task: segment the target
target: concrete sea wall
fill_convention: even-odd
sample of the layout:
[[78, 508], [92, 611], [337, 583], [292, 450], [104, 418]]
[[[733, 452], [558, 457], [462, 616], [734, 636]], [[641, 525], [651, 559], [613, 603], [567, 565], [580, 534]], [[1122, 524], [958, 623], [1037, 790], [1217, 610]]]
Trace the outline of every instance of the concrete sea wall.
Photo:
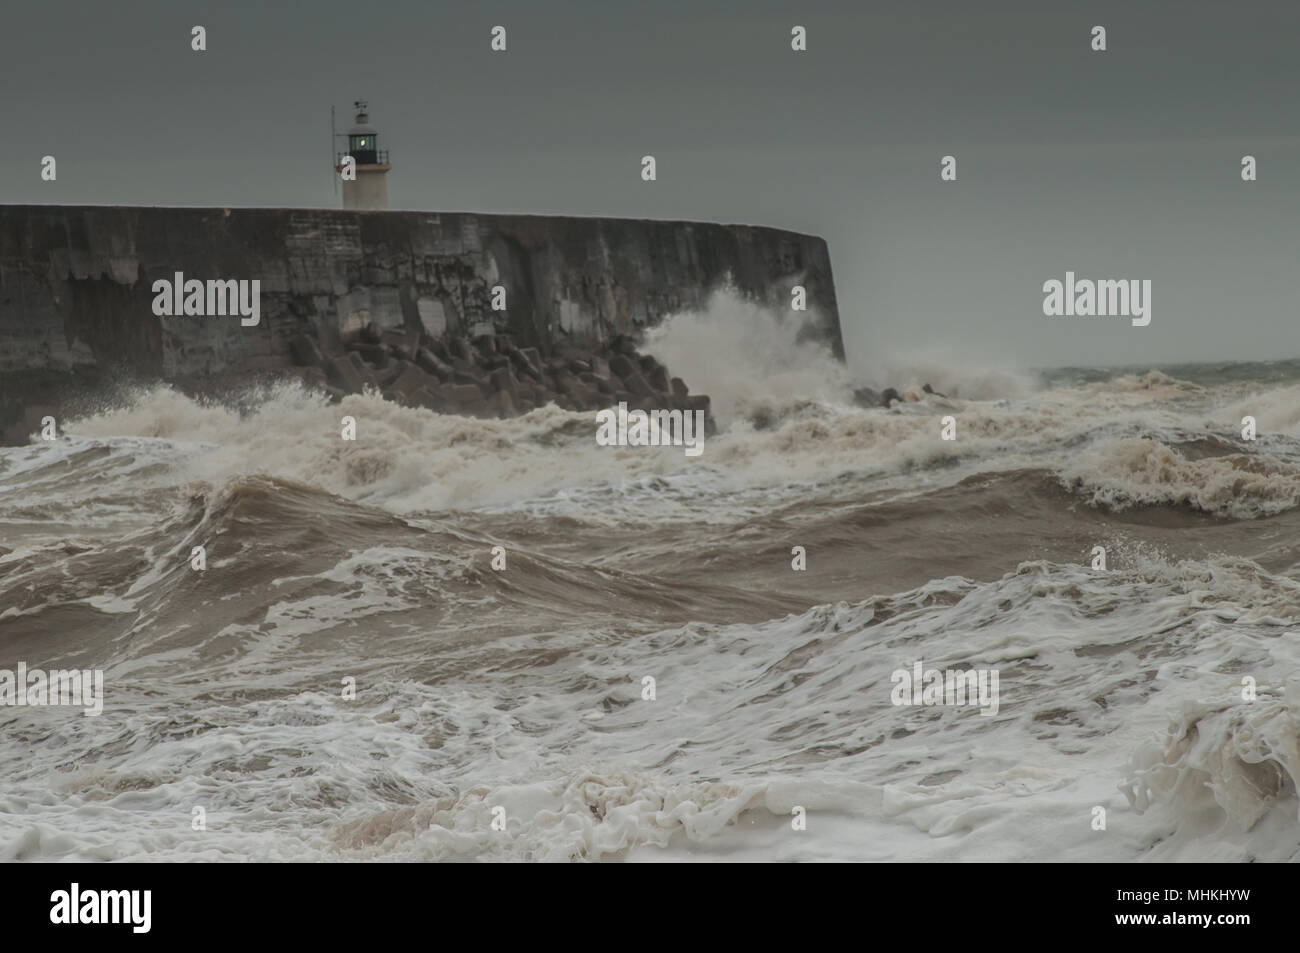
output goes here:
[[[0, 440], [23, 443], [43, 413], [65, 407], [110, 380], [168, 380], [190, 392], [210, 392], [286, 372], [341, 392], [372, 384], [411, 401], [444, 410], [500, 414], [521, 412], [555, 397], [579, 410], [625, 394], [644, 399], [685, 393], [634, 351], [638, 331], [670, 313], [701, 308], [714, 288], [729, 282], [743, 295], [781, 309], [843, 357], [829, 252], [820, 238], [771, 228], [703, 223], [427, 212], [78, 206], [0, 206]], [[260, 321], [245, 327], [237, 316], [155, 316], [153, 282], [180, 274], [187, 279], [259, 281]], [[807, 287], [809, 312], [790, 311], [790, 287]], [[664, 386], [643, 387], [607, 366], [612, 362]], [[492, 288], [505, 288], [506, 309], [492, 310]]]

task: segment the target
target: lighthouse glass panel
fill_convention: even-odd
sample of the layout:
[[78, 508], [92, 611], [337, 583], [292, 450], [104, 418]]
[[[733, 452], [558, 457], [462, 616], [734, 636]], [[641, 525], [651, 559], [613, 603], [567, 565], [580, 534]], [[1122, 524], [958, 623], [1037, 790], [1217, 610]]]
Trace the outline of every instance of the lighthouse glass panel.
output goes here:
[[375, 163], [377, 158], [375, 135], [350, 135], [349, 140], [349, 152], [359, 164]]

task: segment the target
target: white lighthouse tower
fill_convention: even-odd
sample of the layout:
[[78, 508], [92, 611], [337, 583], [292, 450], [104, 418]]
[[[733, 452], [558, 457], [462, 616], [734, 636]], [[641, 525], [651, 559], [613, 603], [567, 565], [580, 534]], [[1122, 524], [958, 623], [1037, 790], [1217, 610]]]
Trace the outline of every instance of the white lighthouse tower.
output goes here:
[[377, 131], [369, 123], [366, 101], [362, 100], [354, 103], [356, 109], [355, 124], [347, 133], [347, 152], [337, 156], [336, 171], [343, 173], [345, 160], [349, 155], [355, 162], [355, 180], [343, 178], [343, 209], [386, 209], [388, 205], [386, 175], [390, 169], [387, 152], [377, 148]]

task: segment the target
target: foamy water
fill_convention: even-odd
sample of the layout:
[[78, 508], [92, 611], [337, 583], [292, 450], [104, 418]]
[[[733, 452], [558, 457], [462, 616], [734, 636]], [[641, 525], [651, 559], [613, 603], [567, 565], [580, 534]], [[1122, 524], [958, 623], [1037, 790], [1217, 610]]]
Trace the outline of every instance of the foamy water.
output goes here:
[[[1219, 370], [1135, 370], [1086, 381], [900, 356], [877, 386], [932, 384], [947, 395], [888, 410], [851, 406], [850, 375], [770, 316], [723, 296], [706, 315], [678, 316], [652, 335], [647, 347], [715, 404], [722, 429], [695, 459], [676, 448], [599, 448], [593, 416], [547, 407], [507, 422], [460, 419], [353, 395], [337, 406], [289, 385], [262, 393], [245, 414], [157, 388], [66, 426], [65, 439], [0, 450], [0, 665], [102, 668], [108, 693], [99, 718], [68, 708], [0, 707], [0, 856], [5, 859], [564, 860], [1284, 860], [1300, 858], [1300, 638], [1300, 370], [1263, 383]], [[998, 671], [997, 714], [969, 706], [892, 704], [893, 674], [916, 663], [942, 670]], [[357, 418], [358, 441], [339, 440], [341, 416]], [[956, 417], [957, 440], [940, 440], [941, 417]], [[1257, 418], [1258, 440], [1241, 439], [1244, 415]], [[207, 548], [206, 571], [190, 568], [193, 546]], [[793, 547], [806, 550], [807, 571], [791, 569]]]

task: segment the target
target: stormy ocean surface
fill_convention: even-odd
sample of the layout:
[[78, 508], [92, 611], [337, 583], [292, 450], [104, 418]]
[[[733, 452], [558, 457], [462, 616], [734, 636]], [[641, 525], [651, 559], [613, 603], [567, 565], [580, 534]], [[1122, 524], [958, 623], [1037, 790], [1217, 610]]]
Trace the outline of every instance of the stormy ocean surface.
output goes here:
[[[792, 337], [775, 317], [723, 296], [706, 315], [680, 315], [654, 331], [644, 347], [712, 401], [720, 430], [694, 458], [678, 447], [598, 447], [593, 415], [547, 407], [512, 420], [470, 420], [351, 395], [338, 405], [289, 385], [242, 397], [242, 409], [200, 404], [165, 388], [126, 394], [66, 425], [66, 438], [0, 450], [0, 667], [103, 669], [106, 695], [98, 718], [71, 707], [0, 707], [0, 860], [608, 861], [714, 860], [1277, 861], [1300, 859], [1300, 361], [1014, 373], [957, 366], [894, 367], [873, 385], [931, 385], [942, 393], [890, 409], [854, 407], [845, 369]], [[999, 707], [893, 705], [891, 674], [920, 662], [928, 669], [997, 669]], [[357, 419], [357, 442], [339, 439], [341, 416]], [[956, 417], [956, 440], [939, 439], [943, 416]], [[207, 570], [189, 567], [195, 545], [207, 547]], [[1242, 417], [1255, 417], [1258, 439], [1242, 439]], [[806, 549], [807, 571], [792, 570], [793, 547]], [[807, 830], [792, 830], [794, 807], [806, 809]]]

